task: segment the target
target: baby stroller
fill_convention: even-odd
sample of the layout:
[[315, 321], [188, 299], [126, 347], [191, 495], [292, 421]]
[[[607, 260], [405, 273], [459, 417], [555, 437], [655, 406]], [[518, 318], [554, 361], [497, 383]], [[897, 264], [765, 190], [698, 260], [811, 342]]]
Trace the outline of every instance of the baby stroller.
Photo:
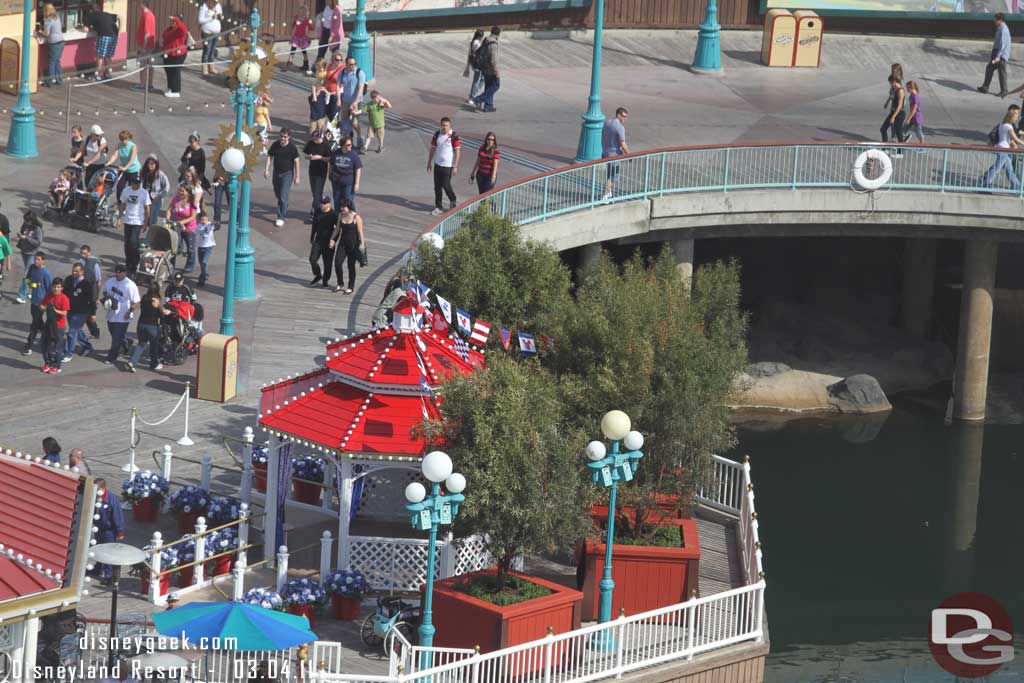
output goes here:
[[46, 216], [53, 212], [63, 215], [76, 213], [76, 206], [78, 202], [79, 193], [85, 191], [84, 178], [84, 168], [77, 165], [68, 165], [62, 169], [61, 173], [67, 173], [70, 177], [70, 187], [62, 202], [56, 203], [53, 197], [49, 196], [47, 204], [43, 211], [43, 215]]
[[161, 320], [161, 345], [163, 358], [165, 363], [179, 364], [183, 363], [186, 357], [198, 353], [199, 341], [204, 332], [201, 326], [203, 315], [203, 310], [200, 304], [193, 299], [192, 301], [178, 300], [167, 301], [165, 305], [172, 312], [163, 316]]
[[173, 229], [165, 225], [153, 224], [149, 229], [147, 238], [140, 246], [140, 258], [136, 271], [133, 275], [133, 279], [139, 288], [144, 290], [152, 283], [157, 283], [161, 291], [172, 278], [175, 271], [175, 261], [178, 244], [179, 236]]
[[85, 189], [77, 189], [72, 193], [75, 197], [75, 211], [80, 221], [84, 222], [87, 230], [94, 233], [98, 232], [101, 224], [112, 226], [117, 212], [115, 190], [119, 176], [119, 171], [111, 167], [106, 167], [96, 171]]

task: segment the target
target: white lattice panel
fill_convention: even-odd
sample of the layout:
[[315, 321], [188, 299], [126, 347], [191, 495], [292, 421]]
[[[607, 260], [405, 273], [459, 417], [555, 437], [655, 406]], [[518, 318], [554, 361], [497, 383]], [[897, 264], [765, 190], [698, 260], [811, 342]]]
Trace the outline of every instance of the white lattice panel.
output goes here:
[[[385, 591], [408, 591], [417, 592], [426, 579], [427, 542], [414, 539], [394, 539], [354, 536], [349, 538], [350, 546], [351, 567], [362, 572], [373, 589]], [[445, 543], [438, 541], [435, 571], [440, 577], [440, 560]]]
[[359, 502], [357, 515], [363, 517], [372, 517], [376, 519], [385, 519], [406, 520], [408, 515], [400, 503], [404, 502], [404, 490], [409, 483], [421, 480], [418, 469], [409, 469], [390, 468], [375, 470], [364, 477], [364, 483]]
[[484, 547], [483, 539], [477, 535], [464, 539], [460, 539], [454, 543], [456, 555], [454, 570], [454, 575], [460, 575], [480, 570], [494, 565], [494, 560]]
[[11, 625], [0, 625], [0, 652], [10, 650], [14, 648], [11, 635], [12, 627]]

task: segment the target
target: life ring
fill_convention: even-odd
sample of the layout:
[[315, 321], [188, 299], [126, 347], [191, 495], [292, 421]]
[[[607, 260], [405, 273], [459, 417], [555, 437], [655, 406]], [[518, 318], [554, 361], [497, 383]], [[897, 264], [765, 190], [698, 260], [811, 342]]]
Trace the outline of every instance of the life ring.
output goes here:
[[[864, 151], [856, 158], [853, 168], [854, 179], [857, 185], [866, 190], [877, 190], [888, 182], [892, 176], [893, 166], [891, 158], [881, 149], [872, 148]], [[870, 160], [879, 162], [882, 168], [879, 176], [873, 179], [868, 179], [864, 173], [864, 168]]]

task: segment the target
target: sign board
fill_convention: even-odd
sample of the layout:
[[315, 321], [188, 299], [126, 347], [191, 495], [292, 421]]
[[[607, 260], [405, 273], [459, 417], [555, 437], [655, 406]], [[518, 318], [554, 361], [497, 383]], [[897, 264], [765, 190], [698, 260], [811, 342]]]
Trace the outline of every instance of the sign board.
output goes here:
[[200, 340], [196, 377], [196, 399], [224, 402], [235, 396], [238, 380], [238, 337], [228, 336], [207, 332]]
[[453, 522], [452, 511], [451, 506], [446, 503], [441, 506], [439, 513], [440, 523], [442, 524], [449, 525]]
[[604, 466], [600, 472], [602, 485], [607, 488], [612, 486], [613, 480], [611, 470], [608, 466]]

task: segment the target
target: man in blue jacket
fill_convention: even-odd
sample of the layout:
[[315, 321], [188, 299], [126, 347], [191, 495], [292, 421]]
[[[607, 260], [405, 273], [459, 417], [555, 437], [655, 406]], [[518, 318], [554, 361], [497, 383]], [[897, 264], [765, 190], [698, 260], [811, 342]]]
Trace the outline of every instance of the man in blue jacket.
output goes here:
[[994, 16], [995, 28], [995, 36], [989, 62], [986, 66], [985, 79], [983, 85], [978, 88], [978, 92], [987, 93], [994, 72], [998, 72], [1000, 87], [999, 97], [1004, 97], [1008, 94], [1007, 85], [1006, 65], [1010, 58], [1011, 52], [1011, 36], [1005, 20], [1005, 15], [997, 12]]
[[34, 261], [29, 267], [25, 275], [25, 284], [29, 291], [30, 299], [31, 323], [23, 354], [27, 356], [31, 354], [37, 334], [42, 333], [46, 324], [42, 304], [44, 297], [50, 290], [52, 282], [52, 277], [45, 264], [45, 254], [39, 250], [34, 257]]
[[[123, 540], [125, 536], [124, 530], [125, 526], [120, 497], [108, 490], [104, 479], [98, 477], [95, 481], [97, 489], [97, 495], [96, 508], [94, 514], [94, 525], [98, 530], [95, 535], [97, 543], [108, 543]], [[103, 584], [108, 586], [112, 580], [112, 566], [97, 562], [97, 568]]]

